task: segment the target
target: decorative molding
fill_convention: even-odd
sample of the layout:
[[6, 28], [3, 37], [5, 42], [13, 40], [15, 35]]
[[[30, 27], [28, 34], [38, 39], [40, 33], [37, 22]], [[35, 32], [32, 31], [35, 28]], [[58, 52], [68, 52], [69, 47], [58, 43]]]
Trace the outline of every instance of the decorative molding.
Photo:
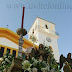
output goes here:
[[[20, 44], [18, 44], [19, 36], [20, 35], [18, 35], [12, 31], [6, 28], [0, 28], [0, 37], [4, 37], [10, 40], [18, 45]], [[24, 38], [23, 37], [24, 43], [23, 44], [23, 48], [33, 47], [33, 43], [32, 43], [26, 39]], [[37, 45], [34, 46], [39, 47]]]

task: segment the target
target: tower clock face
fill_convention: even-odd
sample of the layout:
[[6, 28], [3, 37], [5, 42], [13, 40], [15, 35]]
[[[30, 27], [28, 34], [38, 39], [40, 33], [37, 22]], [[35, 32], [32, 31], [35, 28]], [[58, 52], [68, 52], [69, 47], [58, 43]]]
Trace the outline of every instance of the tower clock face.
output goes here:
[[49, 42], [53, 41], [50, 39], [52, 38], [47, 37], [46, 40]]

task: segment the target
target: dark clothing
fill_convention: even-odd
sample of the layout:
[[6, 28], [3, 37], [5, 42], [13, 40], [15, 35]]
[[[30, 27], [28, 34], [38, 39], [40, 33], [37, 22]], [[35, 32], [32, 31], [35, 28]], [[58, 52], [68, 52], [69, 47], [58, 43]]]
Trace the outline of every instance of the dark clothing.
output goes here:
[[70, 64], [71, 70], [72, 68], [72, 59], [70, 58], [66, 58], [66, 61]]
[[33, 48], [31, 52], [31, 57], [33, 57], [37, 58], [39, 53], [39, 51], [38, 50]]

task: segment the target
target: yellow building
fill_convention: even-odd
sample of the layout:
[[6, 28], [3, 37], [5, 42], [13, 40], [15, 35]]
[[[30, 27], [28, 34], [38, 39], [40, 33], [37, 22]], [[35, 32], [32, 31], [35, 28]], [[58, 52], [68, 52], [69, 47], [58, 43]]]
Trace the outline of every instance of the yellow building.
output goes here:
[[[9, 54], [14, 54], [15, 58], [16, 56], [17, 58], [18, 52], [19, 43], [18, 45], [19, 36], [20, 35], [18, 35], [12, 31], [7, 28], [0, 28], [0, 58], [7, 52], [5, 51], [9, 51], [11, 53]], [[33, 47], [33, 44], [29, 41], [27, 39], [23, 38], [24, 39], [23, 48], [23, 52], [27, 49], [25, 48], [32, 47]], [[36, 47], [37, 47], [37, 46], [36, 45]]]

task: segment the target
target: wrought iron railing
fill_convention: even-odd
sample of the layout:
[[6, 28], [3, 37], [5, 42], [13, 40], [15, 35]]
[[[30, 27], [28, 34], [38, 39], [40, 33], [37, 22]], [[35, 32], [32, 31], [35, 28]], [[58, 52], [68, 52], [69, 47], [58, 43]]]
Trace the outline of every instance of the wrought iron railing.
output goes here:
[[55, 34], [59, 36], [59, 33], [55, 32]]

